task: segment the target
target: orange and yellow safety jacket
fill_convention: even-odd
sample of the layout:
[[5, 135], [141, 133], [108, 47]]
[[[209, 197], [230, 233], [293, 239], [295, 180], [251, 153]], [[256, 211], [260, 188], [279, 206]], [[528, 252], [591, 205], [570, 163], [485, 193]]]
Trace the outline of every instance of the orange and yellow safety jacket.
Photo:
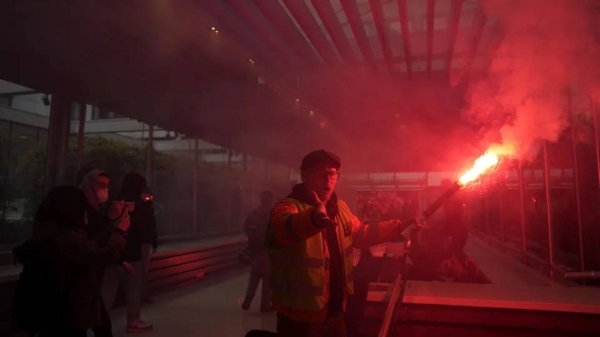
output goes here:
[[[325, 321], [327, 315], [327, 307], [329, 299], [329, 263], [330, 253], [323, 234], [325, 229], [316, 226], [312, 220], [313, 206], [289, 197], [278, 202], [272, 211], [265, 244], [272, 263], [270, 283], [272, 288], [272, 304], [278, 312], [296, 321], [313, 322]], [[368, 226], [363, 225], [343, 201], [337, 200], [338, 213], [335, 218], [337, 235], [343, 263], [344, 279], [344, 309], [348, 294], [353, 294], [353, 248], [362, 248], [388, 241], [397, 241], [403, 239], [402, 232], [409, 226], [396, 219]]]

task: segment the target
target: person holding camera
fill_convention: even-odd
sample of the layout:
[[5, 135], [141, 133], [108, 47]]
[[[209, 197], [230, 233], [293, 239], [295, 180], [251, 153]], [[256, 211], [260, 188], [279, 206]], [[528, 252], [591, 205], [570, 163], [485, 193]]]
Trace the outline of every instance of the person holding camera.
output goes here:
[[83, 191], [73, 186], [61, 186], [52, 189], [44, 199], [36, 212], [32, 236], [26, 243], [15, 248], [13, 252], [23, 268], [15, 293], [13, 308], [14, 317], [18, 326], [33, 335], [44, 336], [86, 336], [86, 330], [100, 326], [102, 321], [102, 303], [100, 295], [100, 286], [96, 271], [113, 263], [118, 259], [126, 244], [126, 234], [130, 226], [129, 216], [125, 214], [117, 219], [115, 225], [108, 233], [106, 240], [101, 244], [88, 238], [86, 218], [86, 198]]
[[151, 209], [145, 207], [142, 194], [147, 185], [145, 178], [138, 173], [127, 173], [123, 180], [122, 186], [116, 200], [123, 200], [125, 204], [123, 212], [129, 213], [131, 224], [127, 237], [127, 245], [118, 263], [106, 268], [102, 293], [106, 308], [110, 310], [113, 306], [120, 286], [122, 285], [126, 296], [127, 308], [127, 320], [126, 333], [151, 331], [154, 327], [141, 319], [141, 297], [143, 270], [141, 261], [142, 257], [142, 246], [141, 231]]
[[[125, 206], [124, 200], [109, 202], [109, 196], [110, 176], [104, 171], [88, 167], [84, 167], [77, 172], [77, 186], [83, 191], [86, 198], [86, 209], [87, 223], [86, 230], [88, 238], [100, 245], [104, 245], [108, 239], [116, 223], [122, 215], [128, 216], [128, 213], [123, 214], [123, 209]], [[93, 328], [95, 337], [112, 337], [112, 325], [110, 317], [104, 305], [104, 301], [101, 301], [101, 315], [102, 313], [101, 325]], [[102, 285], [105, 268], [97, 268], [97, 275], [100, 285]]]
[[242, 304], [242, 309], [247, 310], [249, 309], [256, 292], [259, 283], [262, 279], [261, 300], [260, 312], [273, 312], [270, 302], [271, 298], [269, 284], [269, 277], [270, 263], [264, 247], [264, 241], [269, 222], [270, 213], [274, 200], [274, 194], [270, 191], [263, 191], [260, 196], [261, 203], [259, 207], [252, 211], [245, 223], [244, 230], [248, 238], [248, 247], [247, 251], [250, 256], [251, 264], [251, 269], [246, 292], [245, 298]]

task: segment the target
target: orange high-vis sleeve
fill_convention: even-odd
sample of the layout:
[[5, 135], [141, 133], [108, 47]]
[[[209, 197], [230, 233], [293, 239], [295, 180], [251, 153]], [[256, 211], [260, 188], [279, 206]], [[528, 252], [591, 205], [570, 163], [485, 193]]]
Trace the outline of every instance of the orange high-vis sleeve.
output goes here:
[[399, 220], [390, 220], [381, 222], [367, 226], [361, 223], [359, 219], [354, 216], [353, 221], [353, 245], [357, 248], [365, 248], [369, 246], [387, 242], [398, 241], [407, 239], [402, 235], [402, 231], [407, 228], [409, 224], [404, 224]]
[[273, 235], [274, 245], [282, 247], [295, 245], [307, 239], [320, 232], [322, 228], [315, 226], [312, 220], [312, 212], [314, 208], [310, 207], [300, 213], [297, 207], [290, 201], [284, 199], [277, 204], [272, 211], [271, 216], [270, 224]]

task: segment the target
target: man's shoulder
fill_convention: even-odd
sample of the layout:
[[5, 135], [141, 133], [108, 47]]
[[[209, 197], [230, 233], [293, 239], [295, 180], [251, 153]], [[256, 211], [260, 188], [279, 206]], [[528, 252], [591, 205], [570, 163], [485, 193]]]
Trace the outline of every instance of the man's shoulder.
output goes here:
[[342, 209], [346, 211], [351, 213], [350, 209], [346, 202], [341, 199], [338, 199], [337, 201], [339, 210], [340, 209]]

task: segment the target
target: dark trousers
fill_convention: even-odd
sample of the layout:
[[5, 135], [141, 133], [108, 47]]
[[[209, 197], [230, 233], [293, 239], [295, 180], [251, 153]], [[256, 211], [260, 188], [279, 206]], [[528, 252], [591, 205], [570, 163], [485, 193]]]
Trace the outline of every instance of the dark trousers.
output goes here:
[[278, 313], [277, 316], [277, 332], [279, 336], [294, 337], [347, 337], [345, 322], [343, 313], [328, 318], [322, 322], [300, 322], [294, 321], [287, 317]]
[[101, 307], [101, 326], [93, 328], [94, 336], [97, 337], [112, 337], [112, 325], [111, 321], [110, 316], [104, 305], [104, 303], [102, 299], [100, 303]]
[[244, 301], [245, 306], [249, 307], [254, 297], [260, 281], [262, 280], [261, 299], [261, 310], [266, 310], [270, 308], [271, 293], [269, 283], [269, 279], [270, 261], [266, 253], [261, 253], [252, 260], [251, 269]]

